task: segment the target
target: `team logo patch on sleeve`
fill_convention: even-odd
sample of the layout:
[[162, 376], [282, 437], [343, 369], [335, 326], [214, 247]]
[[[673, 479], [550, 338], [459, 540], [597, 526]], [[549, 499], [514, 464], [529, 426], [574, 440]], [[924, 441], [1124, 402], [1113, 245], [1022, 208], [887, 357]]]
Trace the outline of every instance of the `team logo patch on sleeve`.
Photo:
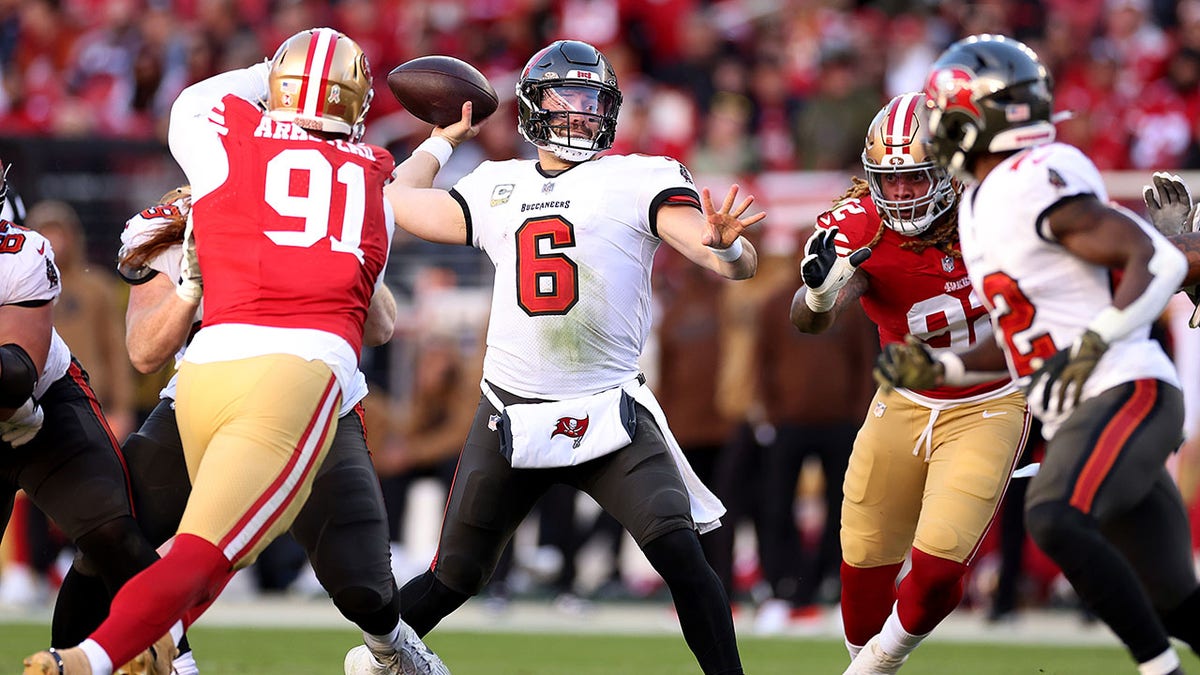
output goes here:
[[59, 285], [59, 278], [58, 273], [53, 263], [49, 258], [45, 258], [46, 275], [49, 284], [52, 289]]
[[555, 429], [551, 434], [551, 438], [561, 434], [569, 438], [575, 439], [573, 445], [574, 449], [579, 447], [588, 428], [589, 420], [589, 416], [581, 419], [570, 417], [562, 417], [557, 420]]

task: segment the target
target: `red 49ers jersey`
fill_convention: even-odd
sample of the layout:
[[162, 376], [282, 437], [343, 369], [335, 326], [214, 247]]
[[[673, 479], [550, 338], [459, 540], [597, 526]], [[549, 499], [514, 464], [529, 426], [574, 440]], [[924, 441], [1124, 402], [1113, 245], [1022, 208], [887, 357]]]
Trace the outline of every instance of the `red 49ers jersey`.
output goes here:
[[373, 292], [388, 257], [393, 217], [381, 193], [395, 165], [390, 154], [380, 147], [319, 138], [289, 123], [273, 120], [243, 98], [228, 94], [206, 119], [220, 140], [209, 163], [186, 166], [195, 191], [198, 172], [228, 172], [213, 190], [195, 196], [192, 213], [198, 254], [204, 285], [204, 325], [237, 324], [319, 330], [342, 337], [357, 353], [361, 350], [363, 325]]
[[[840, 227], [836, 242], [839, 255], [845, 255], [870, 243], [882, 229], [883, 236], [873, 247], [871, 256], [855, 273], [866, 276], [870, 285], [860, 301], [868, 317], [878, 326], [881, 345], [901, 342], [906, 334], [913, 334], [934, 350], [964, 351], [982, 339], [991, 339], [992, 329], [986, 308], [975, 294], [962, 259], [949, 256], [932, 246], [919, 253], [900, 247], [908, 238], [884, 226], [870, 197], [864, 197], [845, 200], [818, 218], [817, 227]], [[1001, 389], [1009, 383], [1008, 377], [994, 381], [968, 387], [942, 387], [917, 393], [940, 400], [969, 398]]]

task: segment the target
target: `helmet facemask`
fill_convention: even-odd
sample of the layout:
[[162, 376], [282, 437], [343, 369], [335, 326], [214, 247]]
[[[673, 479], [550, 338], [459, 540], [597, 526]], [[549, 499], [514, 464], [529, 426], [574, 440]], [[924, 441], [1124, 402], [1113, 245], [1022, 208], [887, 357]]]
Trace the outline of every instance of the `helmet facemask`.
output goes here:
[[[916, 236], [928, 230], [938, 218], [952, 209], [957, 202], [958, 187], [946, 170], [936, 166], [930, 153], [925, 97], [918, 93], [910, 93], [895, 97], [877, 113], [868, 130], [862, 158], [871, 197], [885, 225], [904, 236]], [[902, 195], [890, 200], [886, 194], [897, 194], [891, 183], [909, 183], [922, 179], [926, 187], [920, 194]]]
[[614, 141], [619, 110], [622, 98], [612, 66], [604, 56], [592, 46], [582, 42], [567, 40], [554, 43], [537, 53], [526, 65], [516, 87], [518, 107], [518, 128], [523, 137], [532, 144], [568, 162], [576, 163], [589, 160], [597, 153], [611, 147]]
[[528, 99], [529, 115], [521, 130], [526, 138], [536, 146], [549, 150], [562, 159], [574, 162], [586, 161], [602, 150], [611, 147], [615, 136], [616, 112], [620, 105], [619, 94], [615, 95], [612, 90], [588, 84], [547, 82], [532, 85], [520, 93]]

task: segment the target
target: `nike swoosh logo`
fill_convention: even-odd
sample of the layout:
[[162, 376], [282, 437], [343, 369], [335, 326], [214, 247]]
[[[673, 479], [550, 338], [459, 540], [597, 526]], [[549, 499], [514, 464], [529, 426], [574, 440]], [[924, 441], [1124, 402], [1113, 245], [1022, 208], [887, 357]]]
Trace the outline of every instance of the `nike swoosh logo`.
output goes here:
[[44, 243], [39, 247], [38, 252], [39, 255], [44, 254], [45, 248], [45, 243]]
[[1007, 414], [1007, 411], [996, 411], [994, 412], [985, 410], [982, 414], [982, 418], [987, 419], [994, 417]]

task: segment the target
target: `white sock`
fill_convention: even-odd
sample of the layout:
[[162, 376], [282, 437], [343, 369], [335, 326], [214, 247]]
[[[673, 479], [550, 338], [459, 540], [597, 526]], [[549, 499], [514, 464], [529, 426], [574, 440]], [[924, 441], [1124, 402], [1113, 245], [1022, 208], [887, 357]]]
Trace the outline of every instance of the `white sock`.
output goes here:
[[1138, 670], [1140, 675], [1168, 675], [1180, 667], [1181, 663], [1175, 651], [1169, 646], [1167, 650], [1155, 657], [1145, 662], [1139, 663]]
[[91, 667], [92, 675], [111, 675], [114, 669], [111, 658], [98, 643], [91, 639], [87, 639], [78, 646], [87, 658]]
[[174, 671], [176, 675], [199, 675], [200, 671], [192, 653], [190, 650], [179, 655], [173, 662]]
[[375, 635], [363, 632], [364, 642], [373, 654], [389, 654], [397, 650], [396, 644], [399, 639], [400, 631], [399, 621], [389, 634], [385, 635]]
[[852, 644], [847, 638], [845, 641], [845, 645], [849, 653], [851, 661], [852, 661], [856, 658], [863, 648], [863, 646], [857, 645]]
[[901, 658], [912, 652], [927, 635], [914, 635], [906, 631], [900, 622], [896, 606], [894, 606], [879, 635], [878, 644], [879, 648], [888, 655], [897, 658]]

